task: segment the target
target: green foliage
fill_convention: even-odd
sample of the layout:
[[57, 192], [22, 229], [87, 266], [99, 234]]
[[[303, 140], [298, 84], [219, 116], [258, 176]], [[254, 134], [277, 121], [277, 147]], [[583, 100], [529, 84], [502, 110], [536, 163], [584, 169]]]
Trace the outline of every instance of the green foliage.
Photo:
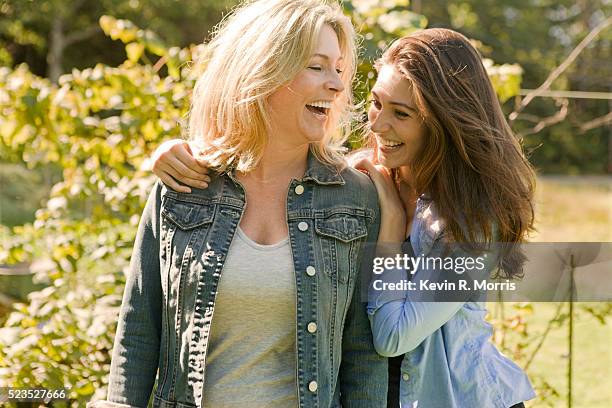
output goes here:
[[[123, 21], [105, 17], [101, 21], [104, 28], [125, 42], [129, 59], [117, 68], [101, 65], [62, 76], [58, 86], [32, 74], [24, 64], [14, 69], [0, 68], [0, 94], [2, 118], [0, 125], [0, 156], [20, 159], [32, 168], [53, 163], [62, 169], [62, 180], [54, 185], [44, 206], [37, 211], [34, 223], [16, 227], [5, 237], [0, 256], [0, 264], [36, 260], [35, 281], [48, 285], [44, 290], [30, 294], [27, 304], [18, 304], [0, 333], [0, 381], [2, 386], [56, 388], [63, 386], [70, 388], [74, 406], [83, 406], [96, 390], [102, 390], [109, 367], [109, 352], [112, 347], [116, 317], [138, 218], [153, 180], [143, 167], [152, 150], [162, 139], [180, 137], [180, 123], [186, 114], [192, 82], [182, 64], [191, 58], [191, 49], [179, 50], [165, 47], [158, 38]], [[134, 55], [134, 47], [140, 47], [174, 65], [171, 75], [161, 76], [154, 67]]]
[[[70, 71], [72, 67], [83, 68], [92, 66], [102, 61], [106, 64], [114, 65], [120, 62], [121, 47], [107, 38], [97, 26], [100, 16], [109, 15], [132, 21], [137, 25], [159, 33], [171, 44], [184, 45], [202, 41], [212, 27], [221, 17], [221, 12], [238, 0], [177, 1], [157, 0], [102, 0], [96, 1], [74, 0], [3, 0], [0, 4], [0, 64], [11, 65], [26, 62], [32, 71], [38, 74], [48, 73], [50, 49], [58, 45], [63, 46], [60, 64], [64, 71]], [[54, 27], [59, 27], [60, 38], [49, 35]]]
[[416, 14], [408, 10], [408, 0], [400, 0], [373, 1], [368, 0], [356, 0], [345, 3], [346, 11], [350, 16], [355, 27], [361, 35], [361, 51], [357, 75], [358, 81], [355, 91], [357, 99], [361, 101], [368, 97], [369, 92], [375, 81], [375, 71], [372, 64], [380, 57], [383, 51], [392, 40], [411, 33], [418, 29], [425, 28], [427, 24], [427, 20], [424, 16]]
[[[140, 29], [129, 21], [102, 16], [99, 23], [106, 35], [124, 43], [126, 60], [116, 68], [101, 64], [61, 76], [57, 85], [32, 73], [25, 64], [14, 68], [0, 67], [0, 158], [23, 161], [30, 169], [53, 164], [61, 169], [61, 180], [54, 185], [45, 204], [37, 210], [34, 222], [5, 231], [4, 245], [0, 250], [0, 264], [34, 261], [35, 282], [47, 285], [44, 290], [30, 293], [27, 304], [18, 304], [0, 331], [0, 386], [57, 388], [62, 386], [70, 389], [70, 406], [81, 406], [93, 396], [104, 397], [117, 314], [137, 223], [154, 178], [147, 172], [147, 158], [163, 139], [180, 137], [181, 124], [187, 115], [193, 80], [186, 63], [198, 53], [199, 47], [167, 47], [159, 37], [150, 31]], [[372, 62], [391, 39], [425, 25], [425, 18], [407, 11], [405, 1], [356, 1], [346, 4], [346, 9], [364, 36], [364, 55], [358, 71], [363, 79], [356, 90], [360, 99], [366, 98], [373, 79]], [[506, 98], [515, 92], [520, 77], [502, 67], [492, 74], [499, 93]]]

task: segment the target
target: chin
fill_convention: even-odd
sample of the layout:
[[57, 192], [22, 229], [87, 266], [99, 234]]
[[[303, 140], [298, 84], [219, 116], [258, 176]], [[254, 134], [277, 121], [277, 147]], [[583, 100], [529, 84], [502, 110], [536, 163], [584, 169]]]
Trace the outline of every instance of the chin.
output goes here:
[[306, 141], [307, 140], [311, 143], [316, 142], [320, 142], [324, 139], [325, 135], [325, 133], [323, 129], [322, 129], [318, 131], [311, 131], [305, 134]]
[[406, 155], [404, 151], [395, 152], [391, 154], [387, 154], [383, 153], [378, 148], [377, 155], [378, 163], [389, 169], [396, 168], [408, 165], [408, 161]]

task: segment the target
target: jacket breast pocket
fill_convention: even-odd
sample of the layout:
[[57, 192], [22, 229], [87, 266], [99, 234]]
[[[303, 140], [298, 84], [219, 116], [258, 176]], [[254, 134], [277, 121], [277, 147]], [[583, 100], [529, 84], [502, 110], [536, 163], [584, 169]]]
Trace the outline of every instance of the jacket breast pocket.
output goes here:
[[195, 202], [184, 199], [172, 197], [164, 197], [161, 212], [160, 252], [162, 264], [170, 268], [169, 279], [175, 278], [172, 269], [178, 272], [184, 269], [193, 257], [198, 255], [197, 244], [203, 241], [215, 215], [216, 204]]
[[315, 228], [321, 247], [324, 264], [324, 269], [325, 273], [331, 276], [337, 276], [338, 281], [342, 283], [348, 283], [355, 270], [359, 251], [361, 247], [362, 240], [367, 236], [367, 225], [365, 217], [346, 213], [336, 213], [325, 217], [315, 218]]
[[162, 216], [176, 225], [182, 230], [189, 230], [212, 222], [214, 216], [215, 204], [204, 204], [185, 201], [171, 197], [166, 197], [164, 204], [162, 207]]

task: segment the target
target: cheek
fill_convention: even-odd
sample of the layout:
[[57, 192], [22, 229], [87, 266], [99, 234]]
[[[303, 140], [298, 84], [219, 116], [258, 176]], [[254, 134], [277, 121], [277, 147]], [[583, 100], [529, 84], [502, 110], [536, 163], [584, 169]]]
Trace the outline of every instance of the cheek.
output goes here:
[[413, 148], [419, 148], [423, 144], [425, 136], [424, 135], [424, 130], [421, 125], [422, 124], [412, 121], [406, 123], [402, 128], [402, 138], [405, 142], [405, 143]]
[[303, 97], [313, 92], [317, 85], [317, 79], [313, 72], [309, 72], [305, 70], [300, 72], [288, 86], [289, 89], [293, 92], [295, 97]]

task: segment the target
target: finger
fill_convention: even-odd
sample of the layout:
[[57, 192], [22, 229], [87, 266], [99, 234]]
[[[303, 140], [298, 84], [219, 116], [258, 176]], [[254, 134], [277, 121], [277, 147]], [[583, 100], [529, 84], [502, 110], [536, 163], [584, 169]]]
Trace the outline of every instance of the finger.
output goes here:
[[[173, 157], [169, 157], [167, 163], [170, 166], [175, 170], [180, 177], [177, 178], [181, 181], [183, 181], [183, 177], [197, 180], [204, 181], [208, 176], [200, 173], [187, 165], [179, 158]], [[195, 160], [192, 161], [195, 163]]]
[[161, 178], [162, 175], [168, 175], [176, 179], [180, 179], [180, 174], [171, 166], [168, 163], [164, 162], [159, 162], [157, 167], [157, 171], [156, 174]]
[[393, 177], [391, 169], [384, 167], [385, 166], [375, 164], [375, 166], [387, 181], [393, 182]]
[[188, 153], [192, 156], [194, 155], [193, 152], [193, 151], [189, 142], [188, 142], [186, 143], [185, 144], [185, 148]]
[[191, 147], [187, 144], [174, 146], [171, 150], [174, 155], [183, 165], [187, 167], [191, 170], [199, 174], [208, 174], [208, 166], [204, 164], [204, 161], [200, 161], [194, 157]]
[[206, 176], [207, 180], [206, 181], [199, 179], [194, 179], [185, 176], [176, 171], [173, 167], [169, 166], [164, 163], [159, 164], [160, 179], [162, 175], [170, 176], [175, 180], [181, 183], [186, 184], [191, 187], [200, 188], [207, 188], [210, 181], [210, 177]]
[[355, 164], [355, 168], [359, 170], [364, 170], [368, 172], [369, 173], [379, 173], [378, 169], [377, 169], [371, 161], [367, 158], [363, 158], [358, 160]]
[[378, 190], [380, 187], [384, 186], [385, 182], [382, 176], [379, 171], [368, 159], [365, 159], [356, 164], [356, 168], [365, 172], [370, 178], [374, 183]]
[[187, 193], [191, 193], [191, 189], [189, 187], [178, 184], [173, 178], [166, 174], [162, 176], [160, 176], [160, 180], [167, 186], [172, 189], [178, 192]]
[[195, 158], [196, 161], [198, 166], [199, 166], [201, 172], [205, 174], [208, 174], [211, 166], [206, 160], [199, 158]]
[[368, 159], [360, 160], [357, 164], [356, 168], [363, 169], [367, 171], [376, 189], [380, 199], [384, 199], [393, 196], [396, 192], [395, 185], [391, 176], [386, 168], [380, 165], [375, 165]]
[[378, 148], [376, 145], [373, 150], [373, 163], [378, 164], [379, 164], [378, 155]]
[[203, 174], [204, 179], [195, 179], [185, 176], [174, 168], [164, 163], [160, 163], [159, 167], [161, 171], [169, 175], [176, 180], [191, 187], [200, 188], [207, 188], [210, 181], [210, 177]]

